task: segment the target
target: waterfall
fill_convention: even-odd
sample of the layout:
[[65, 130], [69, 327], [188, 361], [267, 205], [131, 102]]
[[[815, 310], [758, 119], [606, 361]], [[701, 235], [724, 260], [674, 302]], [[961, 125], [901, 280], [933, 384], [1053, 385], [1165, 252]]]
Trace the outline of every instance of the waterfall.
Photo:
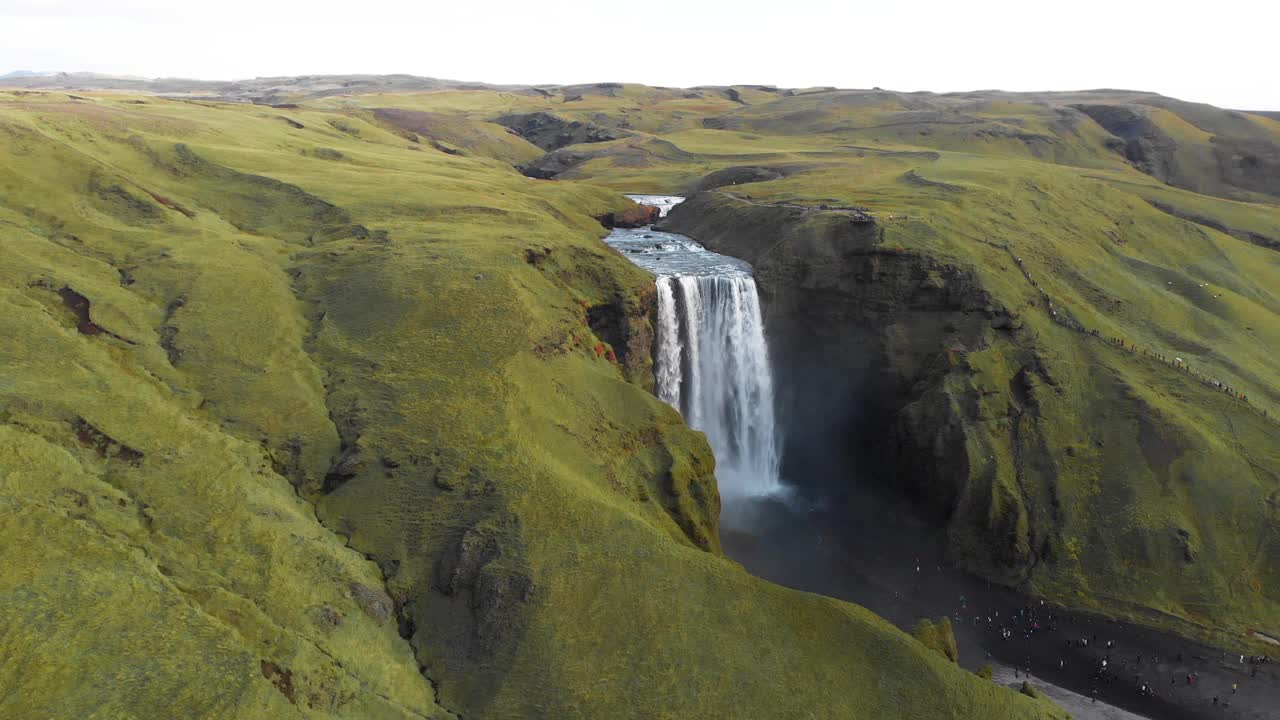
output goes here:
[[[658, 336], [655, 356], [657, 393], [660, 399], [679, 410], [689, 426], [704, 432], [716, 457], [719, 486], [724, 497], [747, 497], [772, 494], [781, 490], [779, 478], [780, 452], [776, 434], [772, 380], [759, 300], [750, 265], [738, 259], [712, 252], [689, 238], [651, 228], [615, 229], [605, 241], [632, 261], [656, 276], [658, 302]], [[659, 207], [662, 215], [684, 199], [674, 195], [628, 195], [638, 203]]]
[[657, 347], [656, 368], [656, 380], [658, 395], [661, 400], [679, 409], [681, 405], [681, 358], [684, 345], [681, 341], [673, 284], [668, 282], [669, 278], [659, 278], [657, 282], [659, 335]]
[[775, 424], [772, 379], [755, 279], [744, 273], [713, 275], [659, 275], [657, 279], [659, 329], [656, 377], [659, 397], [679, 409], [690, 426], [705, 433], [717, 459], [717, 474], [722, 494], [729, 496], [758, 496], [779, 491], [779, 455]]

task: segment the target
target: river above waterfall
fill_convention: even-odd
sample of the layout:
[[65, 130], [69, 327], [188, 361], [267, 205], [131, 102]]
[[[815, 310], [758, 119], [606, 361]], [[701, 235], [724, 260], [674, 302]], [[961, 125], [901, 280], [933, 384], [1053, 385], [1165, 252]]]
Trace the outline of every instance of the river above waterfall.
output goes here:
[[753, 274], [751, 266], [742, 260], [710, 251], [688, 237], [654, 230], [648, 227], [636, 229], [615, 229], [606, 238], [606, 243], [623, 253], [627, 258], [644, 269], [658, 276], [688, 275], [749, 277]]

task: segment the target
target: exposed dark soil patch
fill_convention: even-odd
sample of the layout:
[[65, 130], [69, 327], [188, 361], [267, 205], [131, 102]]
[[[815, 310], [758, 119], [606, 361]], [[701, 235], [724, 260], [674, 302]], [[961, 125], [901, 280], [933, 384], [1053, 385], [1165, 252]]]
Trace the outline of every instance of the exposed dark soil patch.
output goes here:
[[178, 296], [167, 305], [162, 325], [158, 328], [159, 344], [164, 350], [171, 365], [176, 367], [182, 355], [181, 351], [176, 344], [176, 339], [179, 332], [178, 326], [173, 323], [174, 315], [185, 306], [187, 301], [185, 296]]
[[465, 155], [462, 151], [441, 141], [433, 140], [430, 143], [431, 147], [448, 155], [459, 156]]
[[92, 321], [91, 316], [91, 303], [89, 299], [76, 291], [65, 286], [57, 291], [65, 307], [75, 316], [77, 323], [76, 328], [81, 334], [90, 336], [105, 335], [134, 346], [135, 342], [109, 331]]
[[84, 419], [77, 417], [72, 423], [72, 427], [80, 444], [85, 447], [93, 449], [100, 458], [119, 460], [134, 465], [139, 464], [144, 457], [143, 453], [122, 443], [107, 435]]
[[77, 329], [81, 334], [93, 336], [104, 332], [101, 327], [91, 321], [90, 316], [91, 302], [85, 297], [66, 286], [57, 291], [65, 307], [75, 315], [77, 320]]
[[262, 659], [260, 666], [263, 677], [270, 681], [292, 704], [297, 704], [292, 671], [282, 668], [275, 663]]
[[540, 268], [547, 259], [551, 256], [552, 252], [551, 248], [544, 247], [542, 248], [526, 248], [524, 251], [524, 258], [525, 262], [535, 267]]
[[188, 218], [194, 218], [197, 213], [164, 196], [160, 195], [138, 185], [141, 190], [149, 195], [156, 202], [166, 207], [182, 214]]

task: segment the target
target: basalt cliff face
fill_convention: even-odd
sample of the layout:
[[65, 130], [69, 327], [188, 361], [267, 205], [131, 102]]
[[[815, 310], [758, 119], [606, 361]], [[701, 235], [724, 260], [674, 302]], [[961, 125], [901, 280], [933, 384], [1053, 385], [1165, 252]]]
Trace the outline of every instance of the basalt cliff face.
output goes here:
[[[996, 582], [1054, 594], [1062, 601], [1200, 633], [1234, 613], [1275, 618], [1276, 600], [1265, 585], [1238, 586], [1231, 567], [1241, 552], [1264, 558], [1277, 550], [1274, 538], [1213, 526], [1214, 511], [1186, 500], [1211, 496], [1247, 525], [1269, 522], [1270, 500], [1254, 506], [1229, 501], [1230, 483], [1273, 477], [1266, 464], [1217, 445], [1176, 411], [1149, 397], [1139, 384], [1108, 367], [1112, 354], [1160, 370], [1160, 363], [1073, 327], [1048, 306], [1006, 304], [974, 267], [943, 255], [906, 249], [887, 239], [884, 226], [848, 212], [755, 203], [716, 191], [698, 193], [672, 211], [662, 228], [689, 235], [716, 251], [741, 257], [754, 265], [779, 387], [785, 474], [790, 481], [821, 492], [840, 492], [868, 482], [902, 492], [945, 535], [948, 553], [957, 564]], [[1159, 372], [1156, 379], [1192, 403], [1221, 404], [1183, 373]], [[1214, 586], [1238, 588], [1214, 618], [1187, 613]], [[1238, 436], [1261, 438], [1273, 430], [1259, 412], [1232, 415]], [[1154, 523], [1132, 521], [1133, 513], [1154, 513], [1163, 519]]]

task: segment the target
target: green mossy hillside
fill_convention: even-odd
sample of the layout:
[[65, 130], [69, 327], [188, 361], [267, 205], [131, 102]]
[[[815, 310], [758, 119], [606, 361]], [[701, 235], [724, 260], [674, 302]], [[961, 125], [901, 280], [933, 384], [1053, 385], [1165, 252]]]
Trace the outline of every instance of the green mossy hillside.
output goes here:
[[346, 105], [278, 108], [145, 97], [0, 92], [0, 328], [9, 340], [0, 346], [0, 632], [0, 717], [410, 718], [485, 717], [1063, 717], [1056, 707], [980, 681], [859, 607], [762, 583], [719, 554], [714, 463], [705, 440], [651, 394], [652, 280], [602, 244], [597, 215], [626, 208], [623, 197], [597, 186], [534, 181], [511, 168], [524, 146], [459, 113], [436, 137]]
[[959, 663], [959, 651], [949, 618], [944, 617], [935, 622], [928, 619], [921, 619], [912, 631], [912, 636], [928, 647], [952, 662]]

